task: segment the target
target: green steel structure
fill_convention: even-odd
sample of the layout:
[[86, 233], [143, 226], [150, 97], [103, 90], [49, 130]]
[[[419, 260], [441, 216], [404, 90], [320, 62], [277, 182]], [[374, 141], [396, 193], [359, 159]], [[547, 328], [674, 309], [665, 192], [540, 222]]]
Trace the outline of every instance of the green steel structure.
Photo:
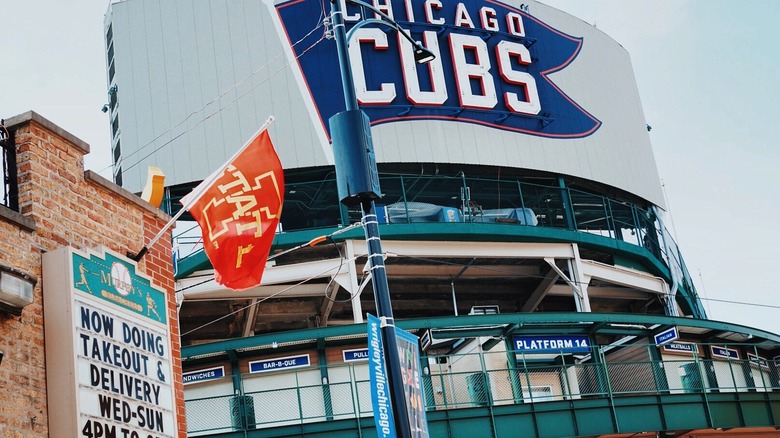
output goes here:
[[[429, 431], [434, 437], [593, 436], [638, 436], [650, 430], [665, 436], [681, 436], [690, 431], [716, 433], [719, 429], [770, 434], [780, 422], [780, 336], [760, 330], [707, 319], [676, 245], [664, 232], [652, 208], [562, 185], [546, 185], [506, 179], [395, 175], [382, 181], [395, 181], [401, 192], [385, 195], [388, 221], [380, 227], [388, 254], [389, 281], [401, 328], [431, 340], [422, 352]], [[375, 436], [365, 362], [346, 362], [340, 353], [366, 347], [366, 324], [345, 324], [356, 294], [370, 309], [370, 294], [332, 286], [348, 268], [351, 244], [361, 240], [362, 229], [347, 227], [355, 214], [327, 196], [333, 206], [309, 200], [308, 208], [331, 212], [314, 216], [295, 214], [302, 196], [316, 198], [313, 187], [330, 194], [333, 179], [288, 184], [283, 231], [275, 238], [274, 251], [284, 253], [268, 271], [289, 269], [301, 273], [243, 293], [220, 292], [210, 281], [208, 259], [197, 251], [177, 262], [181, 298], [185, 374], [222, 366], [224, 377], [186, 385], [188, 432], [194, 436], [354, 437]], [[585, 336], [590, 342], [589, 352], [548, 352], [542, 355], [518, 351], [513, 341], [517, 336]], [[457, 221], [423, 220], [413, 215], [423, 202], [462, 210], [467, 201], [447, 195], [465, 184], [472, 197], [484, 199], [481, 212]], [[535, 225], [518, 220], [486, 221], [483, 216], [504, 207], [542, 211], [547, 195], [557, 194], [547, 214], [559, 222], [538, 216]], [[249, 365], [253, 360], [301, 356], [312, 357], [309, 367], [258, 374]], [[584, 271], [597, 267], [613, 274], [577, 274], [577, 267], [557, 250], [575, 247]], [[653, 335], [675, 327], [679, 338], [667, 346], [654, 344]], [[588, 292], [592, 312], [577, 311], [570, 301], [577, 301], [577, 290]], [[311, 265], [339, 259], [328, 274], [310, 278]], [[328, 321], [300, 318], [313, 301]], [[666, 302], [675, 283], [678, 316], [671, 316]], [[331, 236], [327, 243], [312, 247], [306, 244], [321, 235]], [[502, 191], [501, 202], [491, 187], [513, 186], [516, 192]], [[340, 226], [314, 226], [313, 222], [342, 221]], [[645, 280], [666, 286], [653, 293]], [[366, 256], [360, 254], [352, 262], [359, 268]], [[295, 292], [309, 286], [314, 292]]]
[[[463, 354], [429, 355], [424, 379], [431, 437], [528, 436], [550, 437], [634, 434], [650, 430], [667, 431], [670, 437], [697, 429], [721, 429], [756, 430], [776, 425], [780, 414], [780, 362], [758, 359], [763, 355], [780, 353], [780, 336], [728, 323], [672, 317], [590, 313], [587, 317], [564, 313], [448, 317], [404, 321], [399, 325], [410, 331], [430, 330], [434, 338], [481, 339], [486, 344], [497, 337], [550, 332], [598, 336], [620, 332], [633, 339], [645, 339], [668, 327], [676, 327], [700, 347], [688, 357], [660, 357], [657, 345], [633, 342], [593, 346], [583, 362], [563, 353], [554, 359], [540, 360], [532, 355], [484, 351]], [[319, 371], [330, 378], [317, 385], [299, 384], [247, 392], [243, 382], [252, 375], [242, 375], [236, 367], [232, 376], [224, 377], [241, 397], [229, 394], [186, 400], [191, 433], [213, 436], [336, 437], [375, 436], [367, 381], [359, 378], [353, 364], [321, 365]], [[271, 350], [283, 354], [310, 347], [324, 355], [325, 350], [355, 343], [355, 338], [366, 338], [363, 324], [255, 336], [184, 348], [185, 363], [194, 368], [221, 360], [236, 362]], [[710, 353], [712, 347], [721, 347], [740, 352], [741, 359], [716, 360]], [[469, 362], [457, 372], [448, 369], [448, 363]], [[263, 407], [268, 403], [285, 406], [289, 409], [269, 411]], [[289, 371], [289, 382], [298, 382], [297, 371]], [[246, 402], [237, 416], [236, 399]], [[705, 342], [716, 338], [725, 341], [714, 345]], [[549, 387], [560, 388], [547, 393], [538, 389]], [[749, 342], [727, 340], [749, 338]]]
[[[523, 242], [571, 242], [599, 252], [613, 262], [646, 271], [678, 285], [676, 299], [686, 314], [705, 319], [706, 314], [678, 247], [668, 231], [660, 221], [654, 208], [644, 203], [632, 203], [625, 198], [607, 196], [582, 189], [583, 182], [551, 177], [500, 179], [485, 177], [468, 177], [461, 169], [455, 177], [406, 174], [381, 176], [384, 207], [391, 206], [395, 215], [384, 217], [390, 226], [383, 227], [383, 237], [392, 240], [413, 240]], [[327, 170], [295, 172], [286, 178], [295, 181], [287, 184], [282, 221], [283, 233], [277, 235], [273, 248], [280, 250], [295, 247], [321, 235], [329, 235], [361, 219], [359, 212], [338, 203], [335, 177]], [[194, 252], [177, 261], [177, 277], [185, 277], [197, 271], [211, 268], [204, 252]], [[434, 206], [444, 210], [464, 212], [455, 222], [415, 216], [420, 207]], [[191, 190], [191, 185], [168, 188], [166, 203], [168, 210], [175, 214], [179, 208], [178, 199]], [[524, 226], [523, 218], [509, 217], [517, 210], [535, 215], [536, 226]], [[332, 238], [339, 241], [360, 238], [363, 230], [351, 230]], [[312, 181], [297, 181], [312, 176], [322, 178]], [[680, 277], [674, 278], [673, 271], [678, 272]], [[470, 169], [477, 173], [485, 169]]]

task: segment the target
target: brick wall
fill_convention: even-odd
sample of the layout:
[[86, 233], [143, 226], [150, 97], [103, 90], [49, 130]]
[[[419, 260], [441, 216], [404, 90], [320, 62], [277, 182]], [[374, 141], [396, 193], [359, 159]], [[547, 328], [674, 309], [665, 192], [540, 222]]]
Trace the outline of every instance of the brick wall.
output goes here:
[[[0, 369], [0, 437], [38, 437], [57, 436], [57, 432], [48, 430], [47, 400], [41, 261], [41, 253], [68, 245], [81, 250], [103, 245], [121, 254], [135, 253], [159, 231], [169, 218], [134, 195], [90, 171], [83, 172], [83, 156], [89, 152], [89, 145], [34, 112], [28, 112], [6, 120], [6, 128], [13, 133], [16, 146], [19, 190], [19, 214], [0, 205], [0, 264], [28, 274], [37, 280], [34, 292], [34, 303], [24, 308], [20, 317], [0, 310], [0, 349], [4, 354]], [[179, 436], [186, 437], [177, 313], [174, 292], [170, 239], [169, 234], [156, 243], [138, 266], [138, 271], [150, 276], [157, 285], [167, 291], [177, 409]]]

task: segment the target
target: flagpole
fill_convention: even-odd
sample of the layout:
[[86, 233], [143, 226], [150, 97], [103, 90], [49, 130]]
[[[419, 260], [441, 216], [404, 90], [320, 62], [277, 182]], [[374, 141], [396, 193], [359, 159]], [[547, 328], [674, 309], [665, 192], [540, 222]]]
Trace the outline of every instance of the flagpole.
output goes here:
[[173, 224], [182, 216], [186, 209], [182, 207], [177, 213], [177, 214], [170, 219], [155, 236], [151, 239], [149, 243], [143, 246], [141, 250], [135, 255], [130, 255], [128, 252], [128, 257], [132, 259], [133, 261], [138, 262], [148, 253], [148, 249], [154, 245]]
[[128, 252], [127, 256], [135, 262], [139, 262], [148, 252], [149, 248], [153, 246], [176, 222], [189, 208], [193, 204], [200, 198], [205, 191], [216, 179], [220, 177], [229, 164], [232, 162], [249, 146], [256, 135], [264, 131], [275, 121], [275, 117], [271, 114], [253, 137], [240, 148], [224, 163], [207, 177], [187, 195], [181, 199], [182, 207], [160, 230], [138, 253], [134, 255]]
[[252, 140], [260, 133], [269, 127], [275, 120], [275, 116], [269, 116], [268, 118], [257, 132], [240, 148], [226, 161], [216, 170], [206, 178], [188, 194], [179, 201], [183, 204], [183, 209], [187, 209], [198, 200], [209, 186], [222, 175], [223, 171], [251, 144]]

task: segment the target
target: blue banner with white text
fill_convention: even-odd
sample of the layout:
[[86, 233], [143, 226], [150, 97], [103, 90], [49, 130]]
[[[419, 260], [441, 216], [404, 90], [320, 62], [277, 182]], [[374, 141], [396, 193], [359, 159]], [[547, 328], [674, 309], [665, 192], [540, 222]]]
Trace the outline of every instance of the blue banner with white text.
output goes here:
[[513, 341], [516, 352], [527, 354], [558, 354], [581, 353], [589, 353], [591, 345], [589, 336], [585, 335], [524, 335], [522, 336], [514, 336]]
[[367, 319], [368, 335], [369, 373], [372, 405], [378, 438], [395, 438], [396, 435], [392, 407], [390, 403], [390, 388], [388, 383], [384, 357], [384, 351], [379, 318], [369, 314]]

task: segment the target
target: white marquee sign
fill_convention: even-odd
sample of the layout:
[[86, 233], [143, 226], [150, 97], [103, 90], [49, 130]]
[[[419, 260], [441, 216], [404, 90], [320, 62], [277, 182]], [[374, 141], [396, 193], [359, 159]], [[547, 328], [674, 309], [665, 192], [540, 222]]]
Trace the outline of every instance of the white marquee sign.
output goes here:
[[135, 263], [108, 250], [87, 254], [66, 247], [44, 254], [43, 267], [47, 371], [47, 381], [51, 430], [66, 436], [95, 438], [110, 437], [135, 438], [160, 438], [177, 436], [172, 375], [170, 334], [167, 322], [167, 301], [164, 291], [151, 284], [148, 278], [136, 273]]

